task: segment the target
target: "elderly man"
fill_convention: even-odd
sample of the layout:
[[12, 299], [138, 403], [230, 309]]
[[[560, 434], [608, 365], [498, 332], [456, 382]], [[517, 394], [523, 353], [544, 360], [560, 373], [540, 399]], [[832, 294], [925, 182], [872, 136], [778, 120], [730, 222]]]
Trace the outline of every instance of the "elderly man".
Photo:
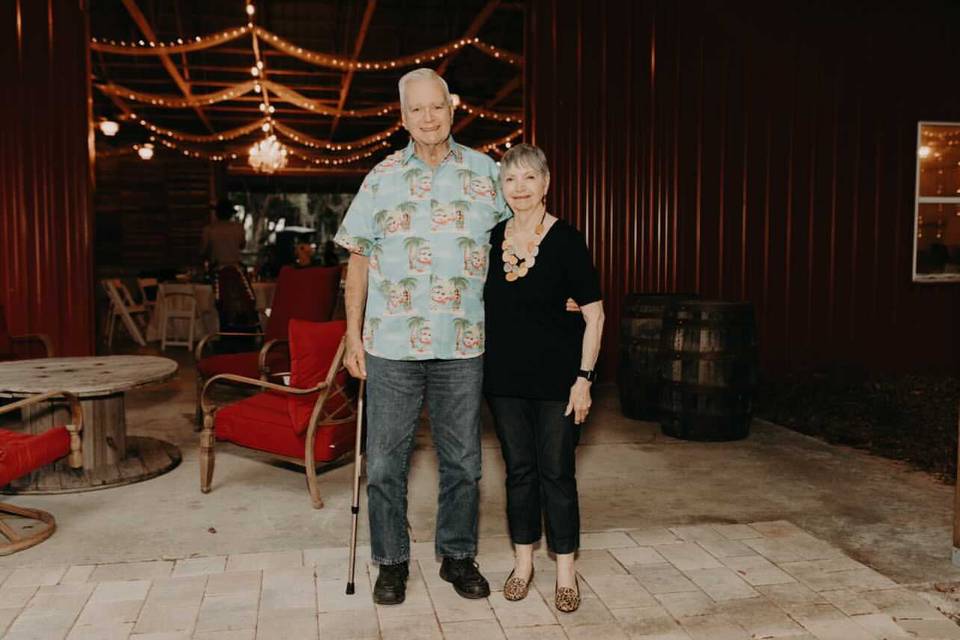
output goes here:
[[369, 516], [373, 560], [381, 567], [372, 596], [378, 604], [398, 604], [404, 601], [410, 551], [406, 522], [408, 468], [422, 403], [427, 402], [433, 439], [439, 459], [439, 500], [436, 530], [436, 552], [442, 559], [440, 574], [464, 598], [488, 597], [490, 588], [474, 560], [477, 548], [478, 484], [481, 474], [480, 429], [484, 309], [482, 299], [490, 230], [509, 213], [497, 189], [498, 167], [489, 157], [456, 143], [450, 135], [454, 109], [446, 82], [431, 69], [410, 71], [398, 82], [403, 124], [412, 138], [407, 147], [382, 160], [366, 177], [334, 240], [351, 251], [346, 286], [347, 327], [346, 366], [352, 375], [367, 379], [367, 464]]

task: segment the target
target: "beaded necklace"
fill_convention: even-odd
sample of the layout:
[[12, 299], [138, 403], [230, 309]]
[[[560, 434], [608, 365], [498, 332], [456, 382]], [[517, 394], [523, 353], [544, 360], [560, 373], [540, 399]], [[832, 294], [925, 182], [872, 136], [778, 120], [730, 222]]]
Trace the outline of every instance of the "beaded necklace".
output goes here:
[[502, 244], [503, 251], [502, 256], [505, 279], [509, 282], [513, 282], [525, 276], [535, 264], [535, 259], [539, 252], [539, 245], [543, 238], [544, 232], [544, 223], [546, 215], [545, 208], [540, 221], [534, 228], [534, 239], [527, 243], [527, 257], [523, 258], [518, 256], [512, 241], [513, 224], [515, 219], [511, 219], [507, 224], [504, 231], [504, 240]]

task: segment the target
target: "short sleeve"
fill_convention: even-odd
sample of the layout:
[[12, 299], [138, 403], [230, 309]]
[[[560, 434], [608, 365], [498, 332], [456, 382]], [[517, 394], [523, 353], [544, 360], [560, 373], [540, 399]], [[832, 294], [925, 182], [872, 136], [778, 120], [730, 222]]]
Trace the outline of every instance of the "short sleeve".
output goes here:
[[566, 273], [571, 296], [578, 305], [582, 306], [602, 299], [599, 278], [583, 235], [576, 229], [570, 227], [566, 265]]
[[512, 211], [508, 208], [503, 195], [502, 186], [499, 177], [499, 167], [495, 162], [491, 160], [490, 165], [491, 169], [490, 177], [495, 190], [494, 215], [497, 223], [512, 217]]
[[334, 238], [334, 242], [351, 252], [365, 256], [369, 256], [374, 245], [378, 243], [381, 238], [381, 232], [375, 223], [376, 201], [376, 195], [379, 179], [371, 172], [366, 177], [348, 209]]

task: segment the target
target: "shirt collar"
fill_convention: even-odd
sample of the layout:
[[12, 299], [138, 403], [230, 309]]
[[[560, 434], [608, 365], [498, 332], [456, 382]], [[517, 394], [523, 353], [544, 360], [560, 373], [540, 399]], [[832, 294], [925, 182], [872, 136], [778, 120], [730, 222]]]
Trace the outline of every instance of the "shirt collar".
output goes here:
[[[463, 147], [455, 141], [452, 136], [449, 137], [450, 147], [449, 155], [453, 155], [454, 159], [459, 164], [463, 162]], [[413, 139], [411, 138], [403, 152], [403, 157], [402, 161], [405, 166], [415, 155], [415, 144]]]

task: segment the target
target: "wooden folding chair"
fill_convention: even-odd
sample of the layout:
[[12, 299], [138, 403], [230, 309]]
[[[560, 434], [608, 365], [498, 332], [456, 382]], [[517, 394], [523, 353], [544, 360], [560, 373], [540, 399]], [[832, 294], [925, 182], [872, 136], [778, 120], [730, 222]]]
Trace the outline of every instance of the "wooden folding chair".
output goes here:
[[[146, 310], [144, 306], [136, 303], [126, 286], [118, 279], [109, 279], [101, 281], [110, 303], [105, 330], [105, 335], [108, 347], [112, 347], [112, 341], [118, 316], [134, 341], [141, 346], [146, 346], [146, 342], [140, 330], [140, 326], [146, 326]], [[139, 318], [143, 324], [139, 325], [135, 317]]]

